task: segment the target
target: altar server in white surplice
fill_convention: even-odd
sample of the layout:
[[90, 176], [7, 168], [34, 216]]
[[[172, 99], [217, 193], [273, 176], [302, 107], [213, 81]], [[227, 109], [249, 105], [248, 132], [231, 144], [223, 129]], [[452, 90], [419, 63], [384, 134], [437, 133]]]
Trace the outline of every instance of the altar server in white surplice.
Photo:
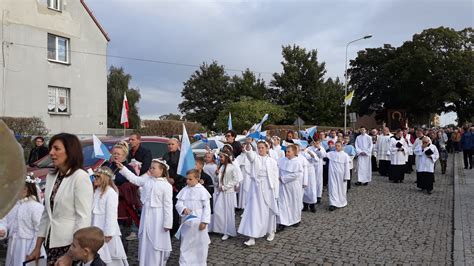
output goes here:
[[[39, 196], [36, 184], [40, 182], [39, 178], [35, 178], [31, 175], [26, 177], [25, 186], [20, 195], [20, 199], [3, 219], [0, 219], [0, 240], [7, 238], [9, 239], [6, 255], [6, 260], [4, 265], [9, 266], [22, 266], [26, 256], [30, 254], [35, 247], [36, 240], [39, 228], [40, 221], [44, 207], [39, 202]], [[43, 247], [41, 249], [41, 256], [47, 256]]]
[[143, 188], [140, 199], [143, 204], [140, 221], [139, 234], [139, 261], [140, 265], [165, 265], [172, 249], [170, 235], [170, 231], [173, 225], [173, 216], [172, 187], [167, 178], [169, 167], [166, 162], [158, 159], [153, 159], [149, 171], [150, 175], [137, 176], [128, 169], [117, 163], [120, 169], [120, 173], [132, 183]]
[[249, 246], [255, 245], [255, 238], [259, 238], [268, 235], [267, 240], [272, 242], [276, 229], [276, 218], [278, 214], [278, 208], [277, 201], [279, 190], [279, 175], [277, 162], [268, 155], [269, 144], [262, 140], [257, 143], [258, 154], [252, 150], [250, 146], [246, 145], [244, 152], [240, 155], [245, 155], [250, 163], [251, 171], [249, 176], [250, 182], [248, 190], [247, 204], [243, 214], [238, 233], [248, 236], [249, 240], [243, 243]]
[[279, 215], [277, 218], [277, 222], [278, 226], [277, 231], [282, 231], [285, 227], [299, 224], [301, 220], [302, 202], [302, 197], [303, 191], [302, 187], [303, 173], [303, 167], [300, 161], [297, 157], [297, 147], [294, 145], [288, 145], [286, 149], [286, 157], [282, 158], [278, 163], [280, 179], [280, 189], [278, 201], [279, 211]]
[[326, 152], [324, 148], [325, 147], [322, 147], [320, 139], [317, 139], [313, 141], [312, 146], [308, 148], [308, 150], [313, 152], [309, 154], [316, 154], [317, 158], [315, 157], [310, 160], [310, 161], [313, 165], [315, 171], [316, 181], [316, 188], [317, 204], [321, 203], [323, 188], [323, 176], [324, 158], [326, 158]]
[[214, 213], [212, 219], [212, 232], [223, 234], [222, 240], [227, 240], [231, 236], [236, 236], [237, 234], [235, 223], [235, 209], [237, 206], [237, 201], [235, 189], [236, 185], [240, 182], [238, 167], [232, 163], [232, 154], [228, 151], [221, 151], [219, 154], [221, 165], [220, 164], [218, 179], [219, 183], [217, 189], [214, 209]]
[[113, 180], [114, 174], [110, 168], [104, 166], [97, 169], [94, 173], [94, 180], [93, 184], [95, 189], [92, 207], [92, 226], [95, 226], [99, 228], [104, 232], [105, 242], [101, 249], [98, 252], [101, 258], [107, 265], [120, 266], [128, 265], [127, 256], [121, 240], [121, 233], [117, 218], [118, 216], [118, 201], [119, 203], [118, 189], [115, 185]]
[[[336, 150], [332, 151], [327, 154], [327, 158], [329, 159], [328, 185], [329, 203], [329, 209], [330, 211], [347, 206], [347, 180], [350, 180], [350, 158], [348, 154], [343, 151], [342, 143], [338, 140], [336, 143]], [[369, 159], [370, 162], [370, 156]]]
[[304, 189], [303, 202], [303, 211], [307, 211], [309, 210], [314, 213], [316, 210], [315, 206], [318, 200], [317, 197], [317, 185], [315, 165], [319, 162], [319, 158], [315, 152], [308, 148], [301, 151], [298, 157], [303, 157], [305, 166], [307, 169], [307, 184], [306, 188], [303, 184]]
[[371, 137], [366, 133], [366, 129], [364, 127], [360, 127], [360, 135], [356, 137], [355, 145], [357, 156], [357, 168], [358, 182], [355, 183], [355, 185], [366, 185], [371, 182], [372, 174], [372, 166], [371, 159], [373, 148], [373, 142]]
[[179, 265], [191, 265], [196, 266], [203, 265], [207, 265], [208, 248], [210, 243], [210, 239], [208, 233], [208, 225], [211, 219], [210, 202], [211, 195], [207, 191], [199, 182], [199, 172], [195, 169], [187, 171], [187, 186], [180, 191], [177, 196], [176, 210], [181, 215], [180, 240], [181, 239]]

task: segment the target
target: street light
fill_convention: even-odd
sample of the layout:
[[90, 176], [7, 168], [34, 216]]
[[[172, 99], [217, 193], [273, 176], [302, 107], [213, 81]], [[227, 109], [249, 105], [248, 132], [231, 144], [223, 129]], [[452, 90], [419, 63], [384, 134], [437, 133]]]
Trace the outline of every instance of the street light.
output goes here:
[[[371, 35], [370, 34], [352, 41], [348, 42], [346, 46], [346, 50], [345, 67], [345, 87], [344, 85], [345, 90], [344, 99], [347, 95], [348, 78], [347, 71], [347, 62], [348, 52], [348, 48], [350, 44], [360, 40], [367, 39], [371, 38], [373, 36]], [[347, 122], [347, 105], [344, 101], [344, 134], [346, 133], [347, 129], [346, 130]]]

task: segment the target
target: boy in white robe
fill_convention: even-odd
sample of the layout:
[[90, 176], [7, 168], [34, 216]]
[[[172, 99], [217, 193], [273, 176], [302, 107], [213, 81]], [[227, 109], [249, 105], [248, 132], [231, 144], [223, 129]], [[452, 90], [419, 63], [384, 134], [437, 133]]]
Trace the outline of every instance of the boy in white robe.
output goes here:
[[434, 177], [434, 171], [435, 163], [439, 157], [439, 152], [435, 145], [433, 145], [428, 137], [423, 137], [421, 146], [420, 144], [414, 151], [418, 159], [417, 171], [419, 178], [417, 183], [417, 187], [422, 191], [426, 191], [427, 194], [431, 194], [433, 189]]
[[366, 133], [366, 129], [363, 127], [361, 127], [360, 130], [361, 135], [357, 136], [355, 143], [356, 152], [358, 157], [357, 160], [357, 169], [358, 181], [354, 184], [358, 186], [362, 185], [366, 186], [371, 181], [372, 175], [372, 165], [371, 158], [373, 147], [373, 142], [371, 137]]
[[347, 180], [350, 180], [350, 157], [343, 150], [342, 144], [339, 140], [336, 143], [336, 150], [332, 151], [327, 154], [327, 158], [329, 159], [329, 176], [328, 183], [329, 205], [329, 209], [330, 211], [347, 206]]
[[180, 238], [181, 242], [180, 247], [180, 254], [179, 265], [207, 265], [208, 248], [210, 243], [210, 239], [208, 233], [208, 225], [211, 219], [210, 202], [211, 195], [207, 191], [199, 182], [199, 174], [197, 170], [190, 170], [187, 174], [187, 186], [180, 191], [177, 196], [176, 210], [182, 216], [182, 222], [180, 228]]
[[312, 163], [315, 171], [316, 181], [316, 188], [317, 204], [321, 203], [322, 198], [323, 186], [323, 176], [324, 158], [326, 158], [326, 152], [324, 148], [322, 147], [321, 142], [319, 139], [313, 141], [313, 146], [309, 147], [307, 151], [311, 151], [310, 156], [311, 154], [316, 155], [310, 162]]
[[389, 173], [389, 180], [395, 183], [402, 183], [404, 179], [404, 176], [406, 168], [406, 159], [407, 147], [406, 142], [402, 135], [402, 131], [400, 129], [396, 131], [396, 135], [391, 137], [390, 141], [390, 147], [391, 163]]
[[301, 220], [302, 198], [303, 191], [301, 182], [303, 173], [303, 167], [297, 157], [297, 149], [295, 145], [288, 145], [286, 151], [286, 157], [282, 158], [278, 163], [280, 178], [280, 189], [278, 201], [279, 211], [279, 215], [277, 218], [278, 227], [276, 232], [281, 231], [288, 226], [299, 225]]

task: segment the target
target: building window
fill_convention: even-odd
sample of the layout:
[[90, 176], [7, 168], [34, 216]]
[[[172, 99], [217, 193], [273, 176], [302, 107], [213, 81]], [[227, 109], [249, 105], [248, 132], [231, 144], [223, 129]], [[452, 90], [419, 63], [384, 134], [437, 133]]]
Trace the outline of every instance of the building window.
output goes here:
[[61, 11], [61, 0], [48, 0], [48, 8], [58, 11]]
[[54, 87], [48, 87], [48, 113], [55, 114], [70, 114], [70, 89], [68, 88]]
[[48, 50], [48, 60], [53, 61], [64, 63], [69, 63], [69, 39], [51, 34], [48, 34], [48, 44], [47, 42]]

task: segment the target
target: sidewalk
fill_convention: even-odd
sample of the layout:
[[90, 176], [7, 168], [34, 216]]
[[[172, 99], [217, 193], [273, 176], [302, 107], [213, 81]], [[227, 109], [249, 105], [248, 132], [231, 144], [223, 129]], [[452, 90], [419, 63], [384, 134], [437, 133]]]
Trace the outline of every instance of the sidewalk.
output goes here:
[[464, 169], [462, 154], [460, 153], [455, 154], [454, 167], [454, 240], [453, 255], [454, 265], [474, 265], [474, 183], [474, 169]]

